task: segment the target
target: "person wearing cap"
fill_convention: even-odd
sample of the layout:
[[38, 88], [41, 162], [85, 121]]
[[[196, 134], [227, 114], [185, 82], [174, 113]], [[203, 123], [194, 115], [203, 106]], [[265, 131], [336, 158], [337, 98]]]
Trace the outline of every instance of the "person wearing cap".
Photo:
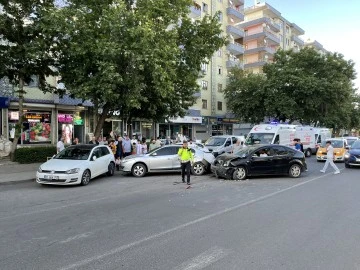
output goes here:
[[190, 181], [191, 165], [192, 164], [194, 160], [194, 156], [190, 148], [188, 148], [188, 143], [184, 139], [182, 148], [179, 149], [178, 154], [181, 164], [181, 170], [182, 182], [185, 183], [185, 173], [186, 171], [187, 179], [187, 184], [190, 185]]

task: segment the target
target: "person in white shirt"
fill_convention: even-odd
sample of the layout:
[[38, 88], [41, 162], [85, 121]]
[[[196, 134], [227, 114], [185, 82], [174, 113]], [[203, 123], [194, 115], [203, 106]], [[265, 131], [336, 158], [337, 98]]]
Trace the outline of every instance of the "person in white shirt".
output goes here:
[[339, 174], [340, 172], [340, 171], [336, 165], [334, 163], [335, 156], [334, 155], [334, 149], [331, 144], [331, 141], [327, 141], [326, 143], [327, 157], [324, 167], [320, 172], [325, 173], [327, 168], [329, 164], [332, 166], [335, 171], [334, 174]]
[[136, 146], [137, 150], [137, 154], [139, 155], [143, 154], [143, 147], [140, 140], [138, 140]]
[[58, 141], [57, 146], [57, 153], [58, 153], [65, 149], [64, 141], [65, 139], [64, 137], [60, 137], [62, 138]]

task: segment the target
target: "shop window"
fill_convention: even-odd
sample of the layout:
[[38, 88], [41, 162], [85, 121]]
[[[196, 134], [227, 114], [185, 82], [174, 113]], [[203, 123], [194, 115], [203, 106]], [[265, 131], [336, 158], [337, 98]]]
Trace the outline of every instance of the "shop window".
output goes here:
[[202, 102], [202, 109], [207, 109], [207, 100], [203, 99]]

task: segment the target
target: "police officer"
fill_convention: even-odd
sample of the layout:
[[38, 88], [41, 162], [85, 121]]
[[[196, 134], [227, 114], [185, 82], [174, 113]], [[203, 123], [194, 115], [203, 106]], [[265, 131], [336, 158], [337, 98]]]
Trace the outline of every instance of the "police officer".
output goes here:
[[188, 144], [186, 140], [185, 141], [184, 139], [182, 148], [179, 149], [178, 154], [181, 164], [181, 168], [182, 182], [185, 183], [185, 172], [186, 170], [187, 178], [187, 184], [190, 185], [190, 180], [191, 166], [192, 162], [193, 164], [194, 156], [190, 148], [188, 148]]

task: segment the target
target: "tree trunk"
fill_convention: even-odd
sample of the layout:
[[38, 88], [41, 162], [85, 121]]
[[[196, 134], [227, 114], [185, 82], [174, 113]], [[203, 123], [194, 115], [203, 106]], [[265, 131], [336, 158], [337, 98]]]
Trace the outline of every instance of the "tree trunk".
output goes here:
[[10, 154], [11, 161], [14, 161], [15, 157], [15, 151], [17, 148], [19, 138], [22, 136], [23, 120], [23, 113], [24, 93], [25, 95], [24, 86], [24, 80], [22, 77], [19, 79], [18, 92], [17, 90], [19, 101], [18, 99], [19, 107], [19, 119], [15, 127], [15, 133], [11, 151]]
[[99, 137], [104, 124], [105, 120], [107, 117], [110, 110], [106, 104], [103, 108], [102, 114], [101, 115], [98, 119], [94, 134], [94, 135], [97, 139]]

